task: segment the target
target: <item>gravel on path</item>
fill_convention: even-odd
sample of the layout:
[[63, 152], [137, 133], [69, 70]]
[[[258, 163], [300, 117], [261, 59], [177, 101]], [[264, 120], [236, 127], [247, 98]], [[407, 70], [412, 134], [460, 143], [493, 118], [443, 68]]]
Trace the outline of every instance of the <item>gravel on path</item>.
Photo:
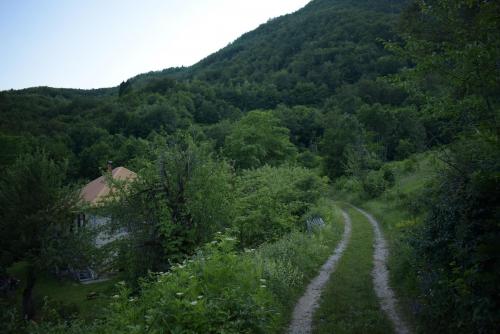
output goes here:
[[295, 307], [291, 323], [289, 328], [288, 333], [293, 334], [304, 334], [311, 333], [312, 325], [312, 320], [314, 312], [319, 306], [319, 302], [321, 293], [331, 274], [335, 271], [337, 263], [348, 245], [351, 233], [351, 220], [347, 213], [342, 210], [342, 214], [344, 219], [344, 231], [342, 239], [335, 249], [333, 253], [321, 268], [319, 273], [311, 282], [308, 286], [304, 295], [299, 300]]

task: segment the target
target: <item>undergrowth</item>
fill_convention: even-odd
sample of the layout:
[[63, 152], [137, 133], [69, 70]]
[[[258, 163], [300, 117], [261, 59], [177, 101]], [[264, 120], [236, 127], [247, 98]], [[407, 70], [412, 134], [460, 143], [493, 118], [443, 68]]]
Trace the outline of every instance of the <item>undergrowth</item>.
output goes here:
[[70, 323], [57, 323], [49, 325], [31, 326], [28, 331], [35, 333], [75, 333], [84, 332], [107, 333], [281, 333], [289, 321], [293, 306], [307, 284], [331, 253], [342, 234], [342, 219], [339, 211], [328, 200], [323, 200], [313, 209], [325, 219], [326, 226], [309, 234], [295, 231], [272, 243], [265, 244], [257, 249], [247, 249], [240, 251], [231, 230], [216, 235], [214, 240], [204, 246], [191, 258], [173, 267], [170, 271], [161, 273], [151, 273], [141, 284], [141, 292], [136, 296], [124, 282], [118, 285], [120, 292], [113, 297], [104, 320], [89, 325], [78, 322]]

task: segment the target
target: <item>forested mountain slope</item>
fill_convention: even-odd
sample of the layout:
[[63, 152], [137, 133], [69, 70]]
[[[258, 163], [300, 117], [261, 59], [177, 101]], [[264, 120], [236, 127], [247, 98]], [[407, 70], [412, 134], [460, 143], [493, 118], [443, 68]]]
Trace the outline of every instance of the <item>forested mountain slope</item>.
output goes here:
[[357, 82], [361, 77], [374, 78], [379, 75], [395, 73], [402, 64], [396, 57], [391, 57], [384, 49], [381, 40], [391, 40], [395, 38], [394, 25], [405, 1], [382, 1], [375, 4], [369, 1], [354, 2], [350, 1], [313, 1], [304, 8], [295, 13], [272, 19], [255, 30], [247, 33], [223, 49], [211, 55], [189, 68], [182, 69], [178, 72], [167, 70], [165, 74], [159, 73], [141, 75], [131, 82], [143, 81], [149, 77], [160, 77], [172, 73], [174, 77], [208, 82], [219, 90], [223, 97], [234, 105], [242, 109], [255, 108], [271, 108], [280, 103], [319, 105], [341, 85]]
[[[36, 141], [55, 156], [68, 157], [75, 168], [74, 177], [96, 176], [96, 169], [110, 157], [123, 164], [132, 157], [115, 154], [126, 145], [136, 146], [132, 138], [145, 138], [153, 131], [165, 131], [172, 133], [178, 129], [185, 129], [192, 124], [213, 124], [224, 119], [236, 120], [245, 111], [259, 108], [270, 109], [280, 104], [290, 107], [297, 105], [321, 107], [336, 94], [344, 101], [338, 104], [352, 109], [356, 105], [365, 103], [401, 104], [405, 97], [405, 93], [386, 84], [374, 81], [377, 76], [394, 73], [405, 63], [385, 50], [382, 41], [397, 39], [394, 30], [398, 10], [403, 6], [403, 1], [372, 2], [332, 1], [314, 1], [298, 12], [275, 19], [246, 34], [227, 47], [203, 60], [190, 68], [170, 69], [157, 73], [144, 74], [123, 83], [119, 88], [89, 91], [37, 88], [0, 93], [0, 131], [4, 133], [2, 141], [11, 142], [5, 135], [23, 136], [27, 146], [33, 146]], [[300, 135], [301, 146], [308, 146], [319, 143], [318, 136], [323, 130], [316, 111], [308, 110], [306, 114], [311, 124], [305, 126], [314, 129], [314, 134]], [[214, 133], [227, 131], [218, 126]]]
[[[113, 311], [94, 326], [102, 333], [160, 324], [154, 320], [187, 309], [198, 322], [178, 317], [178, 329], [229, 325], [228, 332], [279, 330], [291, 300], [314, 273], [304, 257], [292, 250], [302, 244], [314, 247], [313, 239], [303, 243], [304, 220], [321, 214], [332, 222], [323, 242], [331, 246], [336, 242], [338, 217], [332, 217], [330, 202], [324, 198], [327, 184], [334, 184], [334, 196], [363, 204], [387, 202], [396, 218], [385, 224], [392, 245], [403, 251], [394, 253], [394, 271], [401, 274], [390, 282], [405, 290], [409, 309], [421, 332], [493, 332], [498, 326], [498, 238], [499, 156], [498, 131], [500, 104], [500, 3], [496, 1], [443, 0], [415, 1], [367, 0], [314, 0], [295, 13], [275, 18], [192, 66], [142, 74], [109, 89], [81, 90], [42, 87], [0, 92], [0, 207], [0, 233], [9, 249], [1, 255], [0, 272], [20, 259], [46, 265], [42, 254], [53, 255], [63, 242], [51, 239], [53, 222], [62, 223], [78, 210], [70, 190], [101, 174], [108, 160], [138, 172], [139, 178], [130, 189], [121, 185], [121, 195], [105, 209], [134, 232], [128, 242], [120, 245], [118, 266], [132, 289], [123, 288]], [[173, 264], [196, 254], [200, 248], [214, 256], [212, 267], [233, 268], [224, 273], [202, 266], [204, 256], [168, 279], [147, 276], [149, 272], [168, 272]], [[217, 304], [222, 313], [237, 311], [233, 321], [210, 315], [211, 307], [202, 308], [198, 290], [208, 288], [214, 296], [228, 292]], [[191, 301], [183, 300], [181, 309], [176, 303], [180, 286], [188, 286]], [[209, 281], [190, 281], [197, 274], [216, 277], [222, 284], [215, 286]], [[131, 304], [144, 288], [140, 317]], [[419, 178], [417, 187], [400, 187], [398, 181]], [[169, 304], [158, 307], [160, 292], [170, 295]], [[231, 282], [223, 286], [224, 276], [233, 277], [241, 289], [239, 294]], [[426, 184], [417, 168], [425, 155]], [[252, 247], [259, 248], [263, 261], [252, 260]], [[263, 291], [266, 272], [275, 286]], [[313, 262], [318, 266], [327, 254], [323, 248]], [[279, 303], [285, 312], [278, 315], [275, 308]], [[162, 306], [172, 312], [160, 313]]]

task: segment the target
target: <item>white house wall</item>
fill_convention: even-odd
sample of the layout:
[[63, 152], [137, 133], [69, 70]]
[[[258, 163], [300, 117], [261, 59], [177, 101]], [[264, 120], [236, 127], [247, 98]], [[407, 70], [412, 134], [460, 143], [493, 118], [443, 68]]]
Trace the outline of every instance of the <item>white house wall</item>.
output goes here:
[[101, 217], [92, 215], [87, 218], [91, 228], [95, 228], [100, 230], [97, 236], [95, 241], [97, 247], [101, 247], [113, 241], [117, 240], [126, 236], [127, 235], [126, 231], [119, 231], [115, 233], [111, 234], [107, 233], [105, 226], [111, 222], [111, 217]]

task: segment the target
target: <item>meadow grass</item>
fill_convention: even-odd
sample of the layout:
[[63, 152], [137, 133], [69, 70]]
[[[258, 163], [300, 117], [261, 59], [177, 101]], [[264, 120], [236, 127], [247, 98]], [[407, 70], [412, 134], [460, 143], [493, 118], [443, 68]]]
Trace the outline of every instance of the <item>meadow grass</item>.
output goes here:
[[[66, 279], [59, 280], [47, 273], [42, 272], [38, 275], [34, 291], [34, 297], [37, 307], [41, 310], [45, 298], [49, 301], [49, 305], [57, 310], [64, 308], [66, 312], [76, 312], [78, 317], [83, 320], [92, 320], [102, 314], [102, 311], [109, 303], [116, 290], [115, 285], [119, 279], [118, 277], [102, 282], [85, 285], [72, 280]], [[21, 297], [26, 281], [27, 262], [18, 262], [8, 269], [9, 274], [20, 280], [20, 284], [11, 300], [11, 302], [20, 307], [21, 303]], [[91, 293], [96, 293], [96, 296], [93, 300], [86, 297]]]

